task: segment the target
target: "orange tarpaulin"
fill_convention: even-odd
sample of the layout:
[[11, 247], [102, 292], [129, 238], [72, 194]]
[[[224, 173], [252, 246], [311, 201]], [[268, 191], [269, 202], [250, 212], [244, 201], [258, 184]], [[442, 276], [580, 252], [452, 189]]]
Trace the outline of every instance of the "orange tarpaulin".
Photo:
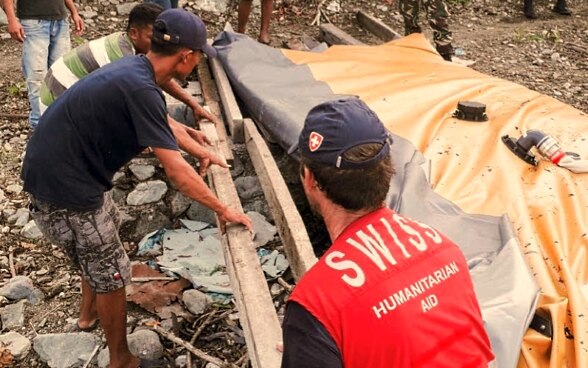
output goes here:
[[[511, 220], [524, 255], [541, 289], [541, 296], [538, 307], [553, 322], [553, 339], [529, 329], [524, 338], [518, 367], [588, 367], [588, 324], [586, 319], [588, 290], [588, 174], [574, 174], [543, 159], [536, 168], [517, 158], [501, 141], [501, 136], [507, 134], [516, 138], [529, 129], [537, 129], [556, 138], [566, 151], [572, 151], [588, 159], [588, 115], [554, 99], [511, 82], [488, 76], [467, 68], [443, 61], [422, 35], [416, 34], [379, 46], [335, 46], [322, 53], [314, 53], [283, 50], [284, 56], [293, 62], [309, 67], [315, 79], [326, 83], [337, 94], [359, 95], [377, 113], [389, 130], [413, 143], [432, 164], [430, 181], [437, 193], [450, 200], [466, 212], [498, 216], [507, 213]], [[451, 117], [458, 101], [473, 100], [487, 105], [488, 122], [467, 122]]]

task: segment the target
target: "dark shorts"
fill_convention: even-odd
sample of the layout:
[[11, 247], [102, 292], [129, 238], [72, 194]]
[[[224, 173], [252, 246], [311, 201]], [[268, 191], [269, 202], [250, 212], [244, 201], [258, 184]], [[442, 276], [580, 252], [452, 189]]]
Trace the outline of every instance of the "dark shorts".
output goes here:
[[130, 283], [130, 261], [119, 238], [120, 217], [117, 209], [109, 193], [105, 193], [103, 206], [97, 210], [87, 211], [77, 211], [61, 208], [35, 198], [31, 195], [31, 216], [47, 240], [60, 247], [80, 270], [84, 278], [96, 293], [104, 293], [120, 289]]

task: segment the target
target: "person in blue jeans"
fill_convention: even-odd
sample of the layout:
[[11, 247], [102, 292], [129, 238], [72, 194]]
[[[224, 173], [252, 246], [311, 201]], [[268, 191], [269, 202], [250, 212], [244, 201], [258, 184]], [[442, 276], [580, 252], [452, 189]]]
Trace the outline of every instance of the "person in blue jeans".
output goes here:
[[28, 97], [31, 111], [29, 115], [29, 123], [33, 129], [37, 126], [40, 116], [39, 100], [41, 84], [48, 69], [56, 60], [70, 50], [71, 46], [66, 8], [70, 12], [76, 35], [82, 35], [84, 28], [84, 24], [72, 0], [17, 0], [16, 13], [13, 0], [2, 0], [8, 21], [8, 31], [13, 39], [23, 43], [22, 58], [22, 70], [27, 83]]
[[180, 0], [146, 0], [143, 2], [150, 3], [154, 3], [159, 5], [165, 10], [172, 8], [177, 8], [178, 6], [178, 1]]

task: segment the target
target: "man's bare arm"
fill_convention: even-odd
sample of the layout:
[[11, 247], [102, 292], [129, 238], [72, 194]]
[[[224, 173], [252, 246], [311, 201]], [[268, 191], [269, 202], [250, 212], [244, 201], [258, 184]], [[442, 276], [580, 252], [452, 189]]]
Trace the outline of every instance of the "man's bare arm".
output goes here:
[[3, 0], [3, 7], [7, 17], [8, 24], [8, 28], [7, 30], [11, 37], [16, 40], [20, 42], [24, 42], [26, 35], [22, 26], [19, 20], [16, 16], [16, 14], [13, 0]]
[[215, 164], [225, 168], [229, 167], [225, 160], [206, 149], [204, 144], [210, 144], [210, 143], [204, 134], [186, 126], [176, 121], [168, 115], [168, 123], [173, 133], [180, 148], [192, 156], [197, 158], [200, 164], [199, 173], [201, 176], [205, 176], [207, 170], [210, 165]]
[[190, 198], [199, 202], [217, 213], [220, 223], [221, 232], [226, 232], [226, 223], [233, 222], [240, 223], [247, 227], [248, 230], [253, 233], [252, 221], [245, 214], [234, 211], [220, 201], [208, 187], [203, 180], [187, 162], [182, 157], [179, 151], [161, 148], [153, 148], [154, 153], [162, 164], [168, 177], [178, 190]]
[[184, 89], [174, 80], [172, 79], [162, 86], [163, 90], [165, 91], [173, 97], [187, 105], [193, 111], [194, 117], [196, 121], [202, 118], [210, 121], [215, 124], [219, 124], [219, 119], [213, 114], [205, 109]]
[[65, 4], [71, 15], [72, 20], [74, 27], [74, 33], [79, 36], [84, 33], [85, 26], [83, 21], [78, 12], [73, 0], [64, 0]]

